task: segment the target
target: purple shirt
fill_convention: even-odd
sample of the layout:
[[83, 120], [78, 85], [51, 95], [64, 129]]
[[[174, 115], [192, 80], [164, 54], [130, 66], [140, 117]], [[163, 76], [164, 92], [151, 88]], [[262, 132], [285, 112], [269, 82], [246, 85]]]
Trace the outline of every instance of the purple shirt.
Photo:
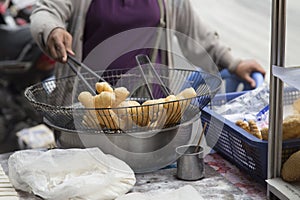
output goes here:
[[[83, 59], [99, 44], [105, 40], [119, 33], [136, 28], [147, 27], [157, 27], [160, 19], [160, 12], [157, 0], [93, 0], [87, 13], [84, 33], [83, 54]], [[151, 50], [144, 48], [129, 52], [114, 60], [114, 62], [107, 69], [126, 68], [131, 68], [137, 66], [135, 56], [139, 54], [147, 54], [150, 58]], [[140, 38], [138, 42], [145, 43], [147, 41], [141, 41]], [[116, 45], [111, 48], [118, 48]], [[158, 56], [158, 63], [160, 59]]]

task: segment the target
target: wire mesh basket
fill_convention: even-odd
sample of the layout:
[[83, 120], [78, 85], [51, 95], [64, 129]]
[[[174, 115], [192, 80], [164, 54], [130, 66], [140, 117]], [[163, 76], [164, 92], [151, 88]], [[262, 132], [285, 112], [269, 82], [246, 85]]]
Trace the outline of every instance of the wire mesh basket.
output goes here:
[[[40, 111], [46, 120], [57, 127], [73, 131], [85, 133], [91, 132], [108, 133], [137, 132], [161, 130], [162, 129], [179, 125], [190, 120], [198, 114], [204, 106], [208, 104], [218, 91], [222, 83], [221, 78], [216, 75], [197, 71], [182, 69], [170, 69], [160, 66], [155, 66], [156, 71], [171, 94], [177, 94], [186, 89], [191, 87], [195, 89], [196, 95], [194, 98], [188, 98], [177, 100], [146, 105], [141, 104], [150, 99], [139, 70], [135, 68], [131, 69], [127, 69], [109, 70], [96, 72], [108, 83], [115, 88], [120, 87], [126, 87], [130, 94], [126, 101], [135, 101], [140, 104], [133, 106], [110, 108], [84, 108], [78, 100], [79, 94], [84, 91], [88, 91], [87, 85], [76, 76], [72, 76], [45, 81], [34, 85], [27, 88], [25, 92], [26, 97], [37, 111]], [[165, 97], [161, 87], [155, 78], [152, 73], [145, 73], [149, 84], [146, 86], [151, 88], [153, 96], [157, 99]], [[82, 73], [85, 80], [92, 86], [100, 80], [88, 73]]]

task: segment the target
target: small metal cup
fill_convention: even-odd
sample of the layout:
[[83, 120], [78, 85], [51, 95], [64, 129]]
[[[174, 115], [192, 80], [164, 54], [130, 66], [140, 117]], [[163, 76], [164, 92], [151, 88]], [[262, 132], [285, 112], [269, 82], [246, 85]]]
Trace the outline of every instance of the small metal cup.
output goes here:
[[[177, 153], [179, 157], [177, 161], [177, 178], [184, 180], [192, 181], [194, 180], [198, 180], [204, 177], [204, 169], [203, 152], [203, 148], [199, 146], [195, 145], [184, 145], [176, 148], [176, 153]], [[198, 146], [198, 149], [195, 153], [195, 151]]]

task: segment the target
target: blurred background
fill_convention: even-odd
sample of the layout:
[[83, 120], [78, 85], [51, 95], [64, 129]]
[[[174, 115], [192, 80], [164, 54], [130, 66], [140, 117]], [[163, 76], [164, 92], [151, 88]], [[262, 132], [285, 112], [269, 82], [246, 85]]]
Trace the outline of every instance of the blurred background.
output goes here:
[[[270, 0], [219, 0], [191, 0], [195, 9], [203, 19], [206, 22], [219, 33], [221, 40], [225, 42], [232, 50], [233, 54], [242, 58], [254, 58], [266, 69], [268, 73], [266, 77], [268, 82], [269, 78], [271, 37], [271, 21], [272, 1]], [[300, 24], [299, 17], [300, 0], [287, 0], [287, 17], [286, 50], [286, 66], [299, 66], [300, 62], [300, 57], [298, 51], [300, 44]]]

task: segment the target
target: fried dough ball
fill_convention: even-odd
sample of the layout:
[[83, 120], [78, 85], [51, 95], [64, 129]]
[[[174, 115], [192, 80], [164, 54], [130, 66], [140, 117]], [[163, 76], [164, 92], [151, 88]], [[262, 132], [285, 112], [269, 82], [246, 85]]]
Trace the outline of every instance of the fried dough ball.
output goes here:
[[[79, 94], [78, 99], [85, 108], [95, 108], [94, 97], [91, 93], [84, 91]], [[96, 114], [95, 110], [88, 110], [84, 115], [82, 123], [86, 126], [93, 128], [95, 128], [98, 126]]]
[[97, 122], [96, 112], [95, 115], [92, 116], [87, 114], [84, 115], [82, 122], [86, 127], [94, 128], [98, 128], [100, 127], [98, 123]]
[[[181, 109], [179, 113], [179, 109], [177, 115], [181, 115], [181, 117], [191, 102], [191, 98], [193, 98], [197, 96], [197, 94], [195, 90], [193, 90], [195, 89], [191, 87], [189, 88], [188, 88], [182, 91], [177, 95], [176, 96], [177, 100], [179, 100], [180, 107]], [[174, 122], [177, 123], [180, 119], [176, 121]], [[186, 100], [187, 99], [189, 100]]]
[[105, 91], [103, 92], [102, 92], [94, 97], [95, 107], [98, 108], [108, 108], [112, 106], [115, 101], [116, 98], [114, 93]]
[[126, 100], [126, 99], [129, 95], [129, 91], [124, 87], [119, 87], [114, 89], [115, 97], [115, 103], [114, 101], [112, 107], [116, 107], [122, 102]]
[[163, 103], [165, 102], [165, 98], [159, 98], [161, 99], [149, 100], [145, 101], [142, 105], [145, 117], [148, 118], [152, 126], [150, 127], [155, 128], [163, 127], [165, 125], [166, 119], [167, 114], [166, 109], [164, 109]]
[[195, 89], [191, 87], [189, 88], [188, 88], [182, 91], [178, 94], [176, 96], [179, 100], [182, 99], [192, 98], [197, 96], [197, 94], [195, 90], [193, 90]]
[[161, 113], [163, 110], [163, 103], [165, 102], [165, 98], [159, 98], [161, 99], [148, 100], [146, 101], [141, 105], [145, 106], [144, 108], [148, 115], [150, 120], [152, 121], [156, 121], [159, 117]]
[[128, 112], [128, 108], [130, 105], [129, 101], [125, 101], [121, 102], [116, 108], [118, 109], [114, 110], [114, 111], [118, 117], [122, 119], [124, 121], [126, 128], [131, 128], [134, 124], [134, 123], [131, 117]]
[[240, 127], [242, 128], [249, 133], [250, 133], [250, 128], [248, 122], [246, 122], [242, 120], [237, 120], [235, 124]]
[[110, 109], [112, 105], [115, 100], [115, 94], [111, 92], [105, 91], [102, 92], [94, 97], [95, 107], [96, 108], [103, 108], [101, 109], [96, 111], [96, 115], [98, 120], [101, 125], [106, 127], [110, 129], [124, 129], [125, 127], [125, 125], [123, 121]]
[[99, 121], [100, 125], [101, 125], [108, 128], [108, 129], [112, 129], [114, 130], [118, 129], [125, 130], [126, 128], [126, 123], [113, 112], [110, 108], [106, 108], [106, 109], [97, 110], [96, 112], [98, 121]]
[[299, 138], [300, 136], [300, 114], [294, 114], [296, 115], [291, 115], [285, 118], [283, 121], [282, 129], [283, 133], [283, 140], [295, 138]]
[[131, 108], [127, 108], [130, 110], [128, 111], [131, 116], [132, 116], [132, 120], [138, 125], [143, 127], [148, 125], [150, 121], [149, 116], [147, 114], [147, 110], [145, 110], [145, 107], [141, 106], [140, 105], [138, 102], [134, 101], [129, 101]]
[[293, 153], [287, 160], [283, 165], [282, 169], [281, 170], [281, 175], [283, 179], [284, 180], [288, 182], [295, 182], [300, 181], [300, 151], [296, 151], [298, 152]]
[[295, 112], [295, 114], [300, 114], [300, 98], [296, 100], [292, 103], [294, 104], [292, 105]]
[[248, 122], [250, 129], [250, 133], [256, 137], [260, 139], [262, 139], [262, 136], [260, 131], [255, 121], [253, 120], [249, 120]]
[[93, 108], [95, 107], [94, 102], [93, 96], [90, 92], [84, 91], [85, 92], [81, 92], [78, 97], [78, 99], [85, 108]]
[[269, 129], [266, 127], [264, 128], [262, 128], [261, 131], [262, 139], [264, 140], [268, 140], [268, 133]]
[[168, 102], [163, 105], [165, 107], [163, 108], [167, 110], [167, 118], [166, 123], [167, 125], [171, 124], [175, 124], [180, 120], [182, 115], [181, 111], [181, 107], [177, 98], [175, 95], [169, 95], [169, 96], [165, 98], [165, 102]]
[[113, 92], [113, 88], [106, 82], [97, 82], [95, 85], [96, 90], [99, 94], [105, 91], [108, 92]]

